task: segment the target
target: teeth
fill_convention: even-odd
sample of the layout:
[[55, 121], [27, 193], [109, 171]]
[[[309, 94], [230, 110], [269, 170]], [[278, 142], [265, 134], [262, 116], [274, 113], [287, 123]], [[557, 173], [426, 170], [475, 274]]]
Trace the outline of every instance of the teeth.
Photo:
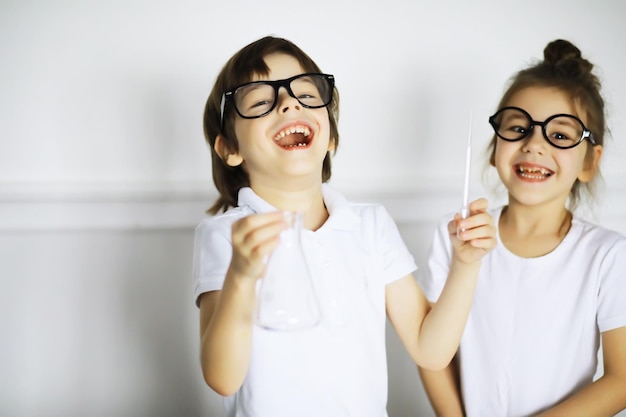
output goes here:
[[[297, 133], [301, 134], [305, 136], [309, 136], [310, 135], [310, 131], [308, 127], [304, 126], [293, 126], [291, 127], [286, 129], [280, 132], [275, 136], [274, 141], [278, 141], [286, 136]], [[298, 146], [302, 146], [304, 145], [300, 145]]]
[[296, 144], [290, 145], [285, 145], [285, 147], [303, 147], [307, 146], [307, 144], [303, 142], [301, 142]]
[[547, 177], [553, 174], [548, 170], [544, 168], [539, 168], [525, 167], [519, 166], [518, 169], [521, 175], [527, 178], [534, 178]]

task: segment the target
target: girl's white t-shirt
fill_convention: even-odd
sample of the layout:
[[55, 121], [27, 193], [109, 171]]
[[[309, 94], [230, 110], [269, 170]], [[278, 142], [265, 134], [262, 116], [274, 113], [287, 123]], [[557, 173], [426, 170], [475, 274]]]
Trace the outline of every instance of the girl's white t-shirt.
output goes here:
[[[626, 325], [626, 237], [574, 217], [570, 230], [559, 246], [550, 253], [536, 258], [521, 258], [508, 251], [500, 242], [483, 260], [473, 304], [459, 350], [462, 393], [467, 417], [528, 416], [555, 405], [591, 382], [596, 372], [600, 333]], [[451, 251], [446, 221], [441, 222], [436, 232], [427, 267], [419, 269], [418, 280], [430, 301], [435, 301], [439, 297], [448, 273]], [[502, 208], [491, 211], [497, 226]]]

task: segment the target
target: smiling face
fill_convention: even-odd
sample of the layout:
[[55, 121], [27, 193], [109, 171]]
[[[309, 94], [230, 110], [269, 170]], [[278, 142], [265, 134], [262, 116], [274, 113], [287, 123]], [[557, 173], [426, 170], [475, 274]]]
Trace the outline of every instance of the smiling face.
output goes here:
[[[543, 136], [540, 127], [536, 126], [527, 138], [514, 142], [497, 139], [493, 161], [501, 180], [508, 190], [510, 204], [533, 205], [551, 203], [564, 206], [576, 179], [585, 182], [592, 180], [602, 150], [601, 146], [594, 146], [592, 152], [594, 158], [586, 158], [588, 148], [593, 146], [586, 140], [572, 149], [559, 149], [551, 145]], [[516, 92], [505, 105], [522, 108], [530, 114], [533, 120], [542, 121], [555, 114], [570, 114], [578, 116], [586, 125], [585, 114], [581, 109], [574, 105], [568, 96], [560, 90], [547, 87], [529, 87]]]
[[[292, 181], [303, 180], [321, 182], [323, 161], [332, 146], [330, 138], [330, 124], [328, 111], [325, 107], [314, 109], [304, 107], [282, 87], [278, 91], [276, 107], [266, 116], [247, 120], [238, 116], [235, 120], [235, 133], [239, 143], [239, 152], [224, 155], [227, 163], [232, 166], [242, 165], [248, 174], [252, 188], [265, 187], [280, 187]], [[254, 76], [252, 81], [286, 79], [305, 72], [297, 60], [289, 54], [275, 53], [264, 58], [269, 70], [267, 76]]]

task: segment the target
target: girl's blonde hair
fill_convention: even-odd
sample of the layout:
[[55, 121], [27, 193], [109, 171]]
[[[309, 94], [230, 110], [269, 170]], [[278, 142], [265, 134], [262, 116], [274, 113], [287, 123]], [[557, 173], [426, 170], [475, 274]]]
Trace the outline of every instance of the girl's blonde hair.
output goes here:
[[[586, 121], [586, 126], [592, 133], [597, 145], [604, 145], [604, 138], [607, 130], [606, 126], [604, 102], [600, 92], [601, 84], [597, 76], [592, 72], [593, 64], [581, 56], [581, 51], [569, 41], [559, 39], [549, 43], [544, 50], [544, 59], [531, 66], [516, 73], [511, 79], [508, 87], [498, 105], [498, 109], [506, 106], [513, 96], [521, 90], [531, 87], [554, 87], [568, 95], [575, 107], [582, 110]], [[576, 180], [570, 192], [569, 201], [570, 208], [574, 209], [578, 204], [583, 190], [593, 197], [595, 189], [595, 184], [600, 178], [599, 167], [593, 180], [585, 183]], [[487, 149], [490, 155], [490, 164], [494, 164], [497, 137], [495, 133]], [[589, 145], [586, 157], [588, 163], [593, 163], [593, 149]]]

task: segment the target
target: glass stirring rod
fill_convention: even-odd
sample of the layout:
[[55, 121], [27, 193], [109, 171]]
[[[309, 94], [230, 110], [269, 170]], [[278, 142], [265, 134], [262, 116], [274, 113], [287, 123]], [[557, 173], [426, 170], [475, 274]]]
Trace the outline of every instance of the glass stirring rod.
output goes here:
[[[471, 146], [472, 132], [473, 110], [471, 110], [470, 114], [470, 118], [468, 138], [466, 153], [465, 169], [465, 173], [463, 195], [463, 199], [461, 211], [461, 217], [466, 219], [469, 215], [469, 188], [471, 165]], [[457, 237], [458, 237], [460, 230], [457, 229]]]

